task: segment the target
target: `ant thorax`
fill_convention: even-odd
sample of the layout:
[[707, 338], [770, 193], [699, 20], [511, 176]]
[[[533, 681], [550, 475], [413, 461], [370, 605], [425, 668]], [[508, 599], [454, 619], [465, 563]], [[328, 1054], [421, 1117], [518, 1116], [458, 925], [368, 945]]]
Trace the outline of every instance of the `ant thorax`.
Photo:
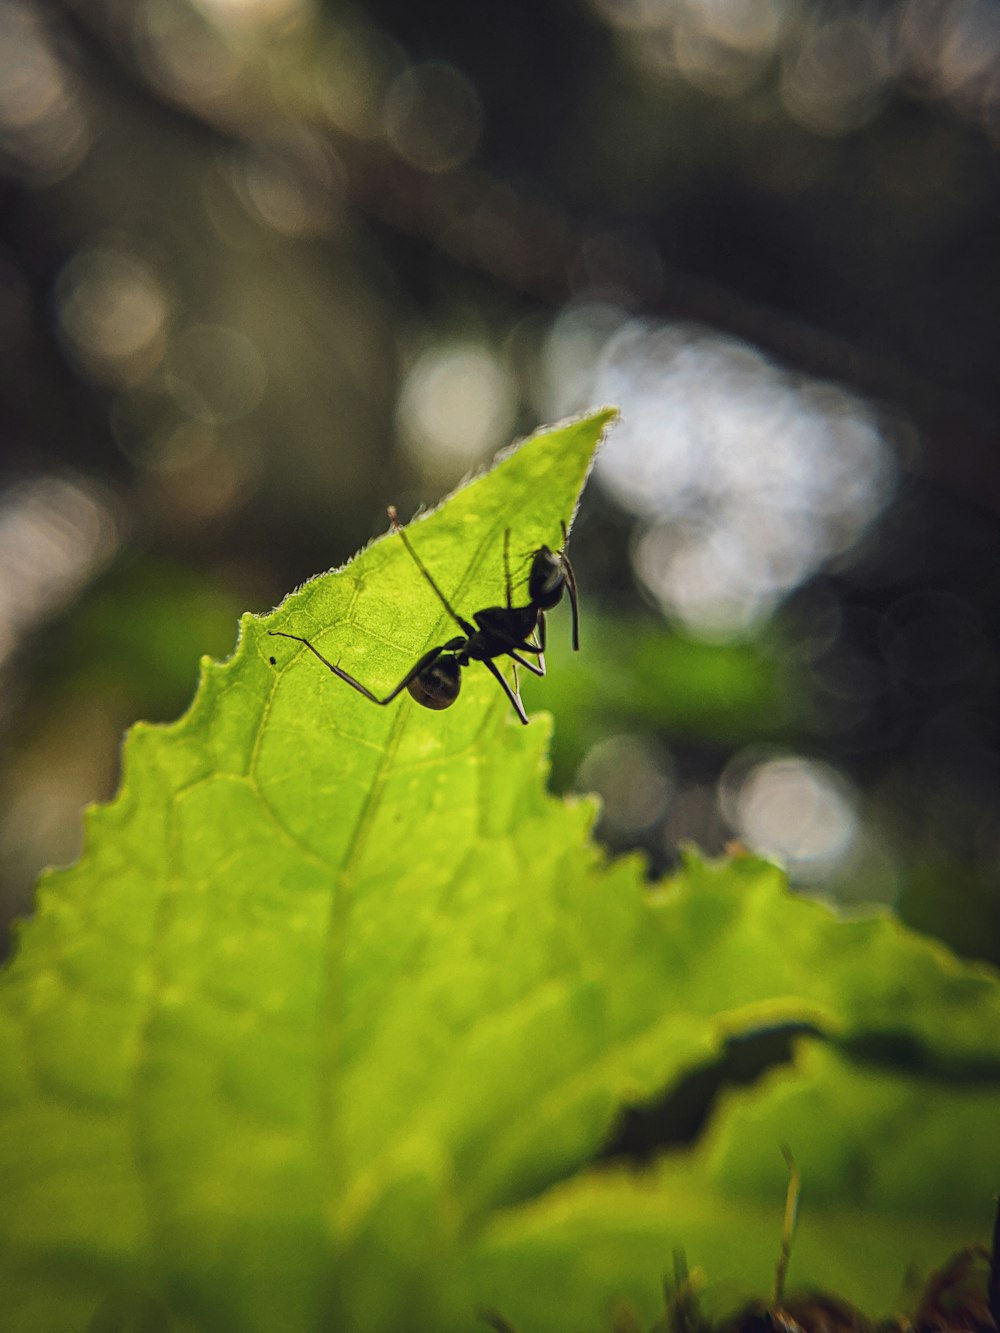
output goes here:
[[533, 652], [537, 649], [527, 641], [537, 628], [539, 609], [531, 604], [523, 607], [489, 607], [473, 615], [479, 630], [470, 635], [464, 651], [469, 660], [484, 660], [510, 653], [511, 649]]

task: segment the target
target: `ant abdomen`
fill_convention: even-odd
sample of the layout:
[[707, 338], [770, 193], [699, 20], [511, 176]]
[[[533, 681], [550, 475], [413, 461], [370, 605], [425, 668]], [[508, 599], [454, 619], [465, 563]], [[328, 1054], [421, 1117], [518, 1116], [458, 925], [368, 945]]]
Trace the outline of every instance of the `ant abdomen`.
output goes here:
[[406, 684], [406, 688], [415, 701], [427, 708], [438, 711], [448, 708], [455, 702], [460, 692], [461, 684], [460, 666], [455, 656], [438, 658]]

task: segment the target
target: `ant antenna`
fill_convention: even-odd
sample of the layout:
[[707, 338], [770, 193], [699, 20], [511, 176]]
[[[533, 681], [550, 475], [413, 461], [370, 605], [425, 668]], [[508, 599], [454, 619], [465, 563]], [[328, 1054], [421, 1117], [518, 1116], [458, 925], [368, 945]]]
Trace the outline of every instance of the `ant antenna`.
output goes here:
[[563, 540], [563, 544], [559, 554], [564, 575], [571, 607], [572, 627], [572, 646], [574, 651], [579, 651], [579, 615], [577, 586], [573, 569], [566, 554], [566, 549], [568, 545], [568, 532], [566, 522], [561, 519], [560, 523]]

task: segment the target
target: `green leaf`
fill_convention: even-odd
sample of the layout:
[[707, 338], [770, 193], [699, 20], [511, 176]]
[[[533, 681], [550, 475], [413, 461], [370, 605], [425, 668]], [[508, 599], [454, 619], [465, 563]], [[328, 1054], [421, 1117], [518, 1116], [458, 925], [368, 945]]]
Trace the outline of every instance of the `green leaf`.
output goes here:
[[804, 1041], [794, 1066], [776, 1071], [761, 1086], [728, 1094], [710, 1133], [694, 1153], [669, 1153], [644, 1173], [613, 1165], [585, 1173], [531, 1202], [495, 1213], [469, 1260], [475, 1288], [483, 1305], [500, 1310], [520, 1333], [537, 1333], [552, 1328], [610, 1330], [615, 1313], [624, 1306], [636, 1312], [644, 1329], [663, 1311], [663, 1279], [671, 1274], [673, 1254], [683, 1252], [688, 1267], [706, 1275], [701, 1310], [714, 1323], [749, 1301], [769, 1296], [779, 1247], [787, 1175], [778, 1146], [790, 1144], [803, 1175], [802, 1197], [786, 1292], [832, 1292], [872, 1315], [901, 1314], [912, 1305], [918, 1283], [966, 1243], [988, 1241], [1000, 1170], [1000, 1089], [996, 1080], [955, 1084], [848, 1061], [835, 1048]]
[[[49, 876], [0, 989], [0, 1286], [9, 1333], [146, 1330], [227, 1333], [470, 1329], [478, 1306], [494, 1303], [529, 1329], [600, 1328], [615, 1293], [654, 1300], [666, 1237], [720, 1237], [723, 1180], [693, 1158], [664, 1161], [642, 1186], [587, 1167], [625, 1106], [649, 1101], [719, 1053], [727, 1038], [774, 1024], [810, 1023], [844, 1046], [890, 1064], [903, 1052], [944, 1081], [997, 1079], [1000, 1062], [1000, 985], [889, 920], [842, 923], [820, 906], [789, 897], [781, 872], [749, 857], [715, 867], [691, 858], [681, 876], [650, 893], [634, 857], [609, 865], [587, 838], [594, 808], [545, 796], [547, 722], [522, 727], [490, 674], [472, 663], [454, 709], [430, 714], [405, 696], [379, 709], [328, 673], [304, 647], [265, 635], [271, 626], [305, 636], [376, 692], [391, 688], [420, 653], [455, 629], [393, 533], [341, 570], [310, 582], [266, 620], [246, 616], [238, 652], [225, 666], [206, 665], [193, 709], [175, 726], [132, 730], [119, 799], [89, 815], [86, 852], [78, 867]], [[503, 531], [510, 526], [516, 579], [539, 543], [557, 544], [610, 412], [537, 436], [410, 529], [411, 540], [449, 598], [465, 613], [503, 600]], [[980, 1216], [964, 1195], [949, 1214], [956, 1232]], [[758, 1202], [773, 1189], [769, 1170], [744, 1188]], [[686, 1195], [669, 1183], [674, 1169], [693, 1172]], [[566, 614], [555, 614], [549, 636], [569, 633]]]
[[[419, 1289], [427, 1256], [450, 1245], [455, 1220], [442, 1180], [451, 1144], [426, 1146], [425, 1127], [392, 1137], [411, 1111], [412, 1087], [439, 1073], [438, 1053], [492, 992], [493, 959], [478, 954], [502, 923], [486, 911], [465, 961], [436, 935], [475, 887], [507, 871], [532, 879], [504, 832], [525, 806], [539, 814], [544, 724], [523, 730], [488, 672], [472, 666], [456, 708], [430, 715], [405, 698], [376, 709], [290, 642], [265, 636], [271, 626], [306, 635], [373, 688], [388, 689], [427, 646], [455, 629], [395, 536], [375, 543], [345, 570], [310, 582], [267, 620], [246, 616], [238, 652], [225, 666], [206, 664], [194, 706], [175, 727], [133, 729], [126, 746], [122, 792], [111, 806], [90, 812], [82, 863], [48, 878], [0, 992], [0, 1163], [4, 1200], [0, 1286], [13, 1328], [82, 1328], [110, 1294], [135, 1289], [204, 1327], [305, 1328], [366, 1303], [365, 1252], [414, 1209], [422, 1224], [398, 1261]], [[510, 526], [514, 574], [523, 581], [525, 555], [542, 543], [559, 544], [610, 411], [534, 438], [411, 530], [414, 543], [455, 605], [468, 612], [503, 600], [503, 533]], [[422, 1015], [412, 1007], [408, 972], [443, 948], [449, 968], [428, 974], [426, 1004], [470, 973], [452, 1005]], [[566, 810], [552, 833], [555, 859], [581, 843], [589, 811]], [[510, 985], [530, 985], [530, 967]]]

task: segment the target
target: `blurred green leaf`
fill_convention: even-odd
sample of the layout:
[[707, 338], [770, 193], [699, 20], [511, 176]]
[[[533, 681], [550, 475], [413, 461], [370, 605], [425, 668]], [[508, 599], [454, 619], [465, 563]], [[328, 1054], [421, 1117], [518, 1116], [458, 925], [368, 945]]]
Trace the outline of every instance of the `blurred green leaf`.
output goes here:
[[49, 674], [47, 698], [56, 693], [114, 692], [145, 717], [168, 718], [182, 708], [190, 695], [191, 670], [202, 654], [224, 654], [232, 641], [233, 626], [241, 608], [235, 591], [202, 573], [145, 556], [115, 565], [71, 611], [59, 633], [55, 656], [42, 662], [36, 675]]
[[[789, 897], [780, 871], [748, 858], [713, 867], [691, 858], [683, 874], [650, 895], [635, 858], [609, 865], [587, 839], [593, 809], [544, 795], [546, 724], [521, 727], [489, 673], [471, 666], [456, 708], [432, 715], [405, 697], [380, 710], [325, 671], [305, 649], [265, 634], [270, 625], [305, 635], [376, 691], [390, 688], [424, 648], [453, 630], [399, 540], [390, 533], [342, 570], [310, 582], [265, 621], [247, 615], [235, 658], [206, 668], [193, 709], [176, 725], [132, 730], [120, 797], [90, 814], [86, 853], [77, 868], [50, 875], [0, 988], [0, 1169], [4, 1194], [0, 1279], [9, 1331], [160, 1328], [195, 1333], [469, 1329], [477, 1307], [491, 1302], [535, 1328], [601, 1327], [606, 1294], [655, 1291], [663, 1264], [656, 1246], [601, 1243], [634, 1236], [655, 1212], [654, 1240], [668, 1215], [691, 1254], [707, 1227], [720, 1247], [734, 1220], [717, 1206], [712, 1171], [702, 1170], [687, 1197], [667, 1207], [670, 1160], [645, 1185], [646, 1211], [613, 1173], [585, 1171], [624, 1106], [647, 1102], [717, 1055], [729, 1037], [774, 1025], [807, 1023], [858, 1050], [907, 1053], [943, 1080], [995, 1077], [1000, 1069], [1000, 985], [888, 920], [842, 923], [819, 905]], [[559, 540], [610, 412], [535, 437], [410, 530], [413, 542], [449, 597], [466, 612], [501, 600], [503, 529], [518, 553]], [[940, 1236], [965, 1234], [980, 1216], [967, 1194], [955, 1198]], [[568, 1189], [571, 1243], [552, 1229]], [[770, 1175], [744, 1185], [752, 1202], [771, 1195]], [[896, 1227], [900, 1265], [911, 1249], [911, 1234]]]
[[554, 778], [559, 785], [567, 785], [589, 746], [617, 728], [626, 730], [659, 729], [678, 740], [699, 740], [708, 744], [731, 745], [762, 738], [773, 741], [808, 712], [807, 694], [793, 666], [782, 656], [781, 644], [764, 640], [733, 644], [697, 643], [660, 624], [588, 609], [582, 630], [585, 652], [574, 656], [558, 638], [550, 651], [551, 680], [525, 680], [523, 694], [529, 706], [543, 702], [557, 714], [560, 725], [554, 757]]
[[613, 1166], [591, 1171], [531, 1202], [495, 1215], [479, 1242], [473, 1263], [477, 1291], [522, 1333], [553, 1328], [609, 1329], [615, 1308], [626, 1303], [638, 1313], [644, 1329], [663, 1311], [662, 1279], [670, 1273], [675, 1251], [708, 1276], [701, 1309], [713, 1322], [770, 1293], [780, 1243], [786, 1172], [778, 1147], [789, 1144], [802, 1173], [803, 1191], [786, 1292], [827, 1291], [858, 1305], [869, 1314], [904, 1313], [920, 1281], [966, 1243], [988, 1239], [1000, 1170], [1000, 1091], [995, 1068], [991, 1080], [947, 1083], [889, 1069], [851, 1063], [833, 1047], [804, 1040], [794, 1066], [777, 1070], [760, 1086], [729, 1093], [720, 1107], [711, 1133], [695, 1152], [668, 1154], [647, 1173]]
[[984, 960], [1000, 967], [1000, 877], [996, 863], [977, 864], [971, 859], [948, 853], [929, 830], [921, 840], [910, 835], [905, 844], [909, 865], [899, 909], [902, 918], [913, 928], [936, 935], [962, 956]]

